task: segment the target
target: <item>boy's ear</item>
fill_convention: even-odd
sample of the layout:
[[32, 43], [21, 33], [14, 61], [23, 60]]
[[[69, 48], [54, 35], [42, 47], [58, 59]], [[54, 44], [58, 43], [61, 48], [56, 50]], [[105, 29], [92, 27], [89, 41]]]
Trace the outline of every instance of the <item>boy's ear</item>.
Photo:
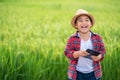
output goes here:
[[75, 27], [78, 29], [77, 24]]
[[90, 29], [92, 26], [92, 22], [90, 25]]
[[78, 29], [77, 23], [76, 25], [75, 23], [75, 27]]

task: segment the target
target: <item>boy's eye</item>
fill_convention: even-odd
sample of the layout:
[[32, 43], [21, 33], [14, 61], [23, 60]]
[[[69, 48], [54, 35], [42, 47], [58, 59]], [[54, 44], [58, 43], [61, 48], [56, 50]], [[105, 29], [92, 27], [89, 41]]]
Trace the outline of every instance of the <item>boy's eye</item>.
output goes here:
[[83, 22], [83, 20], [81, 19], [76, 20], [79, 22]]
[[76, 20], [79, 22], [83, 22], [84, 21], [89, 22], [91, 20], [88, 19], [84, 20], [80, 19]]
[[86, 19], [87, 23], [89, 20], [90, 19]]
[[82, 20], [78, 20], [78, 22], [84, 22]]

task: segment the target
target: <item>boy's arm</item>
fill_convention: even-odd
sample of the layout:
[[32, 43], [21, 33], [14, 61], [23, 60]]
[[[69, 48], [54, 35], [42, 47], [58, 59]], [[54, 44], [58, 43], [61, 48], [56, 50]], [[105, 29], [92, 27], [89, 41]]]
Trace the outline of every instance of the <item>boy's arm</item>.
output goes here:
[[104, 42], [102, 41], [102, 37], [99, 37], [100, 46], [99, 53], [101, 53], [101, 57], [102, 56], [100, 60], [100, 61], [103, 60], [104, 56], [106, 52], [105, 45], [104, 47]]
[[73, 53], [76, 51], [73, 47], [75, 46], [72, 44], [73, 40], [72, 37], [70, 37], [67, 42], [66, 47], [64, 53], [67, 57], [67, 58], [72, 59], [78, 60], [76, 59], [78, 58], [74, 58]]
[[91, 57], [93, 60], [94, 61], [102, 61], [104, 58], [105, 52], [106, 54], [106, 48], [105, 50], [104, 44], [101, 37], [99, 36], [97, 36], [98, 43], [96, 43], [100, 46], [98, 50], [99, 51], [95, 51], [101, 54], [97, 55], [99, 56], [91, 55]]

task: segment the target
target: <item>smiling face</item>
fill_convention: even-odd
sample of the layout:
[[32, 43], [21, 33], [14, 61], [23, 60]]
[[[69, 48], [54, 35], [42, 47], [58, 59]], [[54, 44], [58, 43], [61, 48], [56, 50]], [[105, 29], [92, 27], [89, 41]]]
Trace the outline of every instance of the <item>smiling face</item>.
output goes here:
[[76, 27], [80, 33], [84, 33], [84, 34], [89, 32], [91, 25], [92, 27], [91, 21], [89, 17], [85, 15], [82, 15], [78, 17], [76, 21]]

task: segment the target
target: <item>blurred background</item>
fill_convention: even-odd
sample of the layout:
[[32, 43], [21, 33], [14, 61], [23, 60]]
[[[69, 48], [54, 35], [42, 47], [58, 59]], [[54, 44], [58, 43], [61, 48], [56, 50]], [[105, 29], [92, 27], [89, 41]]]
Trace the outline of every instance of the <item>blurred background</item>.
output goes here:
[[70, 22], [76, 11], [76, 10], [80, 8], [85, 9], [95, 17], [95, 24], [92, 28], [92, 31], [101, 35], [105, 44], [107, 51], [107, 52], [103, 61], [101, 62], [103, 71], [103, 75], [102, 80], [120, 80], [120, 75], [119, 77], [120, 71], [120, 44], [119, 46], [120, 40], [120, 14], [120, 1], [118, 0], [75, 0], [71, 1], [67, 0], [0, 0], [0, 80], [67, 80], [67, 71], [69, 63], [69, 60], [65, 57], [64, 52], [67, 40], [71, 34], [75, 33], [76, 30], [71, 26]]

